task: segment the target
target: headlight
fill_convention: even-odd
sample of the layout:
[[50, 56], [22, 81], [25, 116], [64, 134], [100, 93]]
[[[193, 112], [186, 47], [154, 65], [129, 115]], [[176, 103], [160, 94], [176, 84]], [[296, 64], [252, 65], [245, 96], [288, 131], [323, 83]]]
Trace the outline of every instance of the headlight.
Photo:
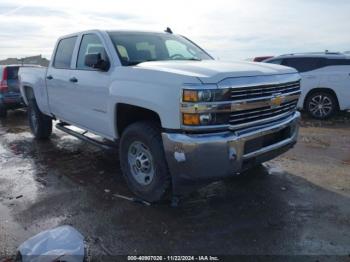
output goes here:
[[198, 91], [198, 97], [199, 101], [208, 102], [210, 102], [212, 99], [212, 94], [215, 93], [211, 90], [200, 90], [202, 91]]
[[[213, 89], [184, 89], [182, 95], [181, 111], [182, 113], [182, 121], [183, 125], [188, 126], [214, 126], [227, 125], [229, 120], [229, 113], [230, 107], [231, 93], [229, 88], [221, 89], [217, 88]], [[229, 103], [217, 103], [215, 102], [222, 102], [226, 101]]]
[[182, 98], [183, 102], [211, 102], [222, 101], [226, 101], [230, 100], [230, 89], [208, 89], [198, 90], [184, 89]]

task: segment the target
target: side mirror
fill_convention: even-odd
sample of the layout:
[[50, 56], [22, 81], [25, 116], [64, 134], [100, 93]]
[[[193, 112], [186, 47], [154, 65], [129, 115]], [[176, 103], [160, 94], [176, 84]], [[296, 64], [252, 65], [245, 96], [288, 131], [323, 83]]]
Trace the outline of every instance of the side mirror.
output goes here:
[[108, 71], [110, 64], [109, 62], [102, 59], [100, 53], [97, 53], [93, 54], [86, 54], [85, 57], [85, 62], [84, 60], [85, 65], [92, 68], [99, 69], [103, 71]]

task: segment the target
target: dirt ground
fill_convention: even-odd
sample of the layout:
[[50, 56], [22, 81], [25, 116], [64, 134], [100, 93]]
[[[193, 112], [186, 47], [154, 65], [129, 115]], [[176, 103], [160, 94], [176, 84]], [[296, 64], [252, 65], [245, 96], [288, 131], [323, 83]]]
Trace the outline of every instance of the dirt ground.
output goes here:
[[131, 195], [122, 178], [116, 153], [108, 153], [76, 139], [55, 129], [51, 140], [47, 142], [35, 141], [29, 131], [25, 112], [17, 111], [9, 114], [8, 118], [0, 121], [0, 259], [14, 254], [18, 245], [28, 238], [44, 230], [66, 224], [71, 225], [81, 232], [86, 239], [92, 257], [109, 254], [198, 255], [208, 254], [215, 255], [231, 254], [240, 255], [337, 255], [341, 261], [349, 258], [350, 250], [350, 113], [325, 122], [304, 119], [301, 124], [299, 142], [293, 149], [278, 158], [266, 163], [260, 171], [214, 183], [194, 193], [182, 201], [176, 209], [166, 204], [146, 206], [115, 197], [112, 194]]

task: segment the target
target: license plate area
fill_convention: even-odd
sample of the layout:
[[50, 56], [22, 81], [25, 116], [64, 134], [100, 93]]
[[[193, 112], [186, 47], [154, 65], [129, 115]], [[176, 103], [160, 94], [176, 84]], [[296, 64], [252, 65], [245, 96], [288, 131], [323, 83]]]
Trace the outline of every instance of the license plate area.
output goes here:
[[289, 126], [277, 132], [276, 132], [259, 137], [250, 140], [245, 142], [244, 149], [244, 155], [247, 154], [260, 150], [262, 148], [275, 144], [291, 137], [291, 127]]

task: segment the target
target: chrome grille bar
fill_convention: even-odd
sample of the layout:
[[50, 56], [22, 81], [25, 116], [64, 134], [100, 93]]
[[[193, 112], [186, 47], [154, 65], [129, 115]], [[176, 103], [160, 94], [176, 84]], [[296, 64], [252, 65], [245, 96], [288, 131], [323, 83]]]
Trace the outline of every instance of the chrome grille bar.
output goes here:
[[266, 112], [268, 112], [272, 110], [277, 110], [286, 108], [293, 107], [295, 108], [297, 104], [297, 100], [292, 100], [294, 101], [287, 102], [282, 104], [281, 106], [271, 109], [271, 107], [267, 107], [259, 108], [251, 110], [239, 111], [236, 113], [232, 113], [230, 116], [232, 117], [230, 118], [244, 116], [248, 115], [261, 113]]
[[[253, 87], [239, 88], [232, 88], [232, 92], [240, 92], [251, 91], [255, 91], [264, 89], [265, 90], [276, 89], [276, 86], [274, 86], [270, 87], [265, 85], [263, 86], [259, 86], [261, 87], [257, 88], [258, 86]], [[289, 84], [283, 85], [285, 84], [278, 85], [278, 88], [291, 88], [295, 87], [299, 88], [299, 83], [298, 81], [296, 82], [291, 83], [293, 84]]]
[[231, 100], [233, 101], [238, 100], [255, 98], [269, 96], [273, 94], [278, 93], [284, 94], [300, 90], [300, 85], [299, 81], [295, 81], [287, 84], [283, 84], [269, 85], [241, 88], [232, 88], [231, 91]]
[[273, 116], [294, 110], [296, 109], [296, 103], [284, 106], [277, 107], [279, 108], [260, 110], [262, 111], [257, 111], [244, 114], [240, 114], [240, 116], [232, 115], [230, 117], [230, 124], [237, 124], [247, 122], [247, 120], [256, 120], [265, 118]]

